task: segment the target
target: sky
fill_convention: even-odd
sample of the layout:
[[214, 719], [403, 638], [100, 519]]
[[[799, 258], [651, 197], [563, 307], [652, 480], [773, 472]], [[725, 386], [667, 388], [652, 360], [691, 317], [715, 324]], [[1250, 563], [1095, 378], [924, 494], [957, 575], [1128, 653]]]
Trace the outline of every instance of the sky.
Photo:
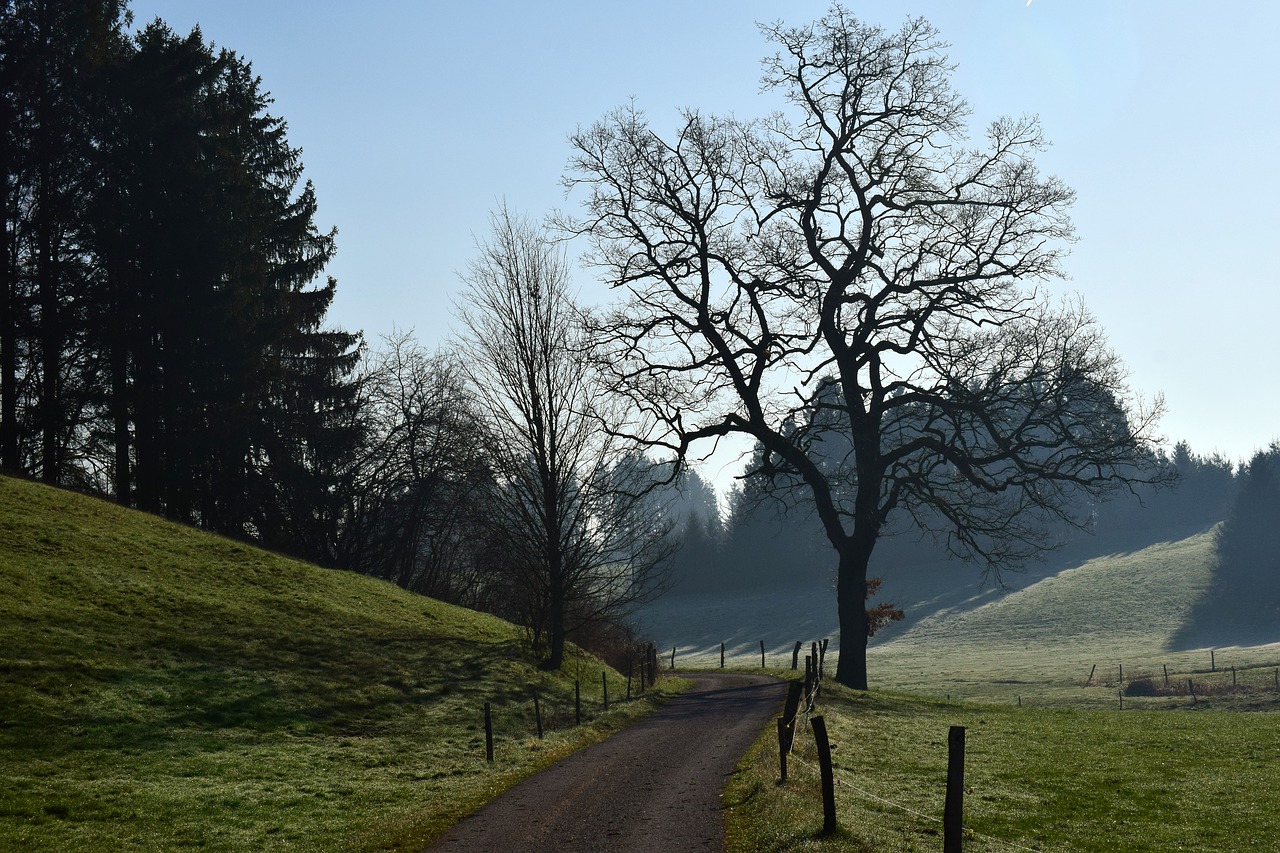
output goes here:
[[[830, 4], [811, 0], [575, 0], [571, 2], [390, 0], [132, 0], [135, 28], [159, 17], [180, 34], [199, 24], [205, 38], [248, 58], [272, 95], [319, 197], [318, 226], [338, 228], [338, 255], [326, 271], [339, 281], [329, 320], [336, 327], [363, 332], [372, 345], [394, 330], [411, 331], [429, 349], [446, 344], [453, 330], [452, 301], [461, 290], [459, 276], [488, 230], [490, 212], [503, 203], [534, 218], [578, 206], [562, 189], [571, 133], [633, 99], [659, 127], [672, 125], [681, 106], [750, 119], [782, 106], [776, 95], [759, 93], [760, 60], [772, 51], [755, 22], [805, 23], [820, 17]], [[954, 86], [972, 105], [975, 140], [996, 116], [1036, 114], [1052, 146], [1037, 162], [1078, 192], [1072, 214], [1078, 237], [1065, 264], [1070, 279], [1049, 290], [1083, 298], [1128, 366], [1132, 388], [1149, 398], [1162, 393], [1168, 410], [1159, 430], [1170, 442], [1186, 440], [1195, 452], [1242, 461], [1280, 437], [1280, 282], [1275, 256], [1280, 241], [1280, 60], [1280, 3], [1161, 0], [924, 0], [914, 3], [865, 1], [847, 4], [862, 20], [895, 29], [908, 17], [925, 16], [950, 44]], [[584, 303], [605, 304], [611, 293], [585, 267], [574, 282]], [[703, 474], [719, 484], [734, 466], [723, 458]]]

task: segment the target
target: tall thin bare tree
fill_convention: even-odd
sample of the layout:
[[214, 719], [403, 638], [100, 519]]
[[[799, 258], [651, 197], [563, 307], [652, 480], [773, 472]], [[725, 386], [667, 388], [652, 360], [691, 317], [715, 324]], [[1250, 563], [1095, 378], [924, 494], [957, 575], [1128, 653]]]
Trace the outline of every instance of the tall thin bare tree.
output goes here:
[[512, 570], [525, 597], [526, 614], [537, 641], [545, 640], [547, 669], [560, 668], [567, 636], [577, 626], [596, 619], [620, 617], [661, 590], [664, 564], [674, 547], [668, 524], [644, 488], [652, 481], [650, 469], [626, 455], [627, 448], [598, 404], [600, 388], [586, 355], [581, 316], [570, 291], [569, 267], [564, 253], [547, 239], [541, 228], [503, 208], [492, 216], [492, 235], [480, 247], [464, 278], [468, 286], [458, 313], [468, 333], [460, 345], [491, 439], [487, 450], [500, 486], [493, 513], [503, 533]]

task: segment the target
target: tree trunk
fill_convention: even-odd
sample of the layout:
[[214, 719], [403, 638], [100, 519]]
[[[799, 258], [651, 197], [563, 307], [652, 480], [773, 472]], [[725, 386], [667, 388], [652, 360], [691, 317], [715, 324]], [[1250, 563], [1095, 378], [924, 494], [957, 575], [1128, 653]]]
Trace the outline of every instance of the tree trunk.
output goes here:
[[549, 656], [542, 666], [546, 671], [558, 671], [563, 663], [566, 638], [565, 621], [565, 588], [563, 568], [557, 558], [551, 567], [548, 635], [549, 643]]
[[113, 428], [115, 499], [119, 504], [129, 506], [132, 498], [130, 455], [130, 440], [128, 394], [128, 358], [122, 334], [112, 343], [111, 360], [111, 411]]
[[836, 677], [838, 683], [856, 690], [868, 690], [866, 654], [868, 639], [868, 623], [866, 611], [866, 592], [867, 570], [872, 548], [851, 539], [840, 548], [837, 582], [837, 597], [840, 634], [840, 646]]
[[0, 216], [0, 297], [4, 302], [0, 306], [0, 466], [16, 474], [20, 469], [17, 410], [17, 313], [18, 307], [16, 278], [13, 274], [9, 239], [10, 222], [8, 216], [8, 168], [6, 155], [0, 169], [0, 203], [3, 207], [4, 216]]

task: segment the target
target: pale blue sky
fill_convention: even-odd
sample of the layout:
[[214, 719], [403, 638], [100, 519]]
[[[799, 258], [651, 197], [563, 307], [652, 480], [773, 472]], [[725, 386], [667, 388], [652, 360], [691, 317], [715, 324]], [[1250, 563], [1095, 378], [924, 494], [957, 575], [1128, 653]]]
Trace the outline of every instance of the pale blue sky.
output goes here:
[[[758, 92], [759, 60], [769, 49], [754, 21], [807, 22], [824, 13], [827, 2], [743, 0], [632, 2], [333, 2], [321, 0], [132, 0], [137, 25], [159, 16], [181, 33], [199, 23], [206, 38], [246, 55], [273, 94], [320, 198], [319, 225], [339, 227], [339, 255], [329, 270], [340, 282], [330, 320], [375, 341], [394, 327], [413, 330], [430, 347], [449, 336], [451, 297], [491, 209], [501, 200], [534, 217], [567, 205], [559, 183], [569, 152], [566, 136], [633, 97], [660, 126], [682, 106], [748, 117], [780, 105]], [[1161, 432], [1202, 452], [1219, 451], [1238, 461], [1280, 436], [1280, 275], [1274, 261], [1280, 242], [1280, 136], [1280, 4], [1264, 0], [1225, 3], [1166, 0], [926, 0], [848, 4], [863, 19], [895, 28], [909, 15], [924, 15], [951, 41], [956, 85], [974, 107], [976, 129], [998, 114], [1037, 113], [1054, 147], [1039, 162], [1079, 192], [1074, 217], [1080, 238], [1066, 264], [1072, 279], [1057, 289], [1081, 293], [1130, 368], [1133, 385], [1148, 395], [1163, 391], [1169, 408]], [[602, 302], [609, 294], [584, 271], [578, 282], [585, 301]]]

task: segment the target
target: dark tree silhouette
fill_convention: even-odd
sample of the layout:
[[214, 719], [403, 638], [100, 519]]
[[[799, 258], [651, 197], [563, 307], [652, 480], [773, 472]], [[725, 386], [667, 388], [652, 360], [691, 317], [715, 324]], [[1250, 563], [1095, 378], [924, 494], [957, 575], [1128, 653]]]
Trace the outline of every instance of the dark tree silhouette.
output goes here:
[[[660, 137], [636, 108], [624, 108], [576, 135], [567, 184], [585, 194], [583, 215], [562, 225], [592, 240], [595, 260], [627, 298], [596, 324], [597, 355], [614, 391], [645, 419], [633, 433], [684, 457], [693, 443], [741, 432], [761, 442], [768, 465], [785, 470], [804, 486], [837, 559], [841, 643], [837, 679], [850, 687], [866, 688], [867, 567], [877, 539], [894, 513], [945, 527], [947, 548], [958, 555], [983, 560], [997, 572], [1047, 545], [1045, 526], [1073, 517], [1078, 491], [1101, 495], [1148, 476], [1154, 412], [1138, 412], [1128, 394], [1121, 365], [1084, 309], [1050, 304], [1033, 285], [1060, 275], [1061, 245], [1073, 236], [1066, 212], [1073, 193], [1056, 179], [1040, 177], [1030, 157], [1044, 145], [1035, 119], [1002, 119], [988, 127], [986, 146], [973, 149], [963, 139], [968, 108], [949, 83], [951, 69], [934, 28], [918, 19], [891, 33], [861, 23], [839, 6], [812, 26], [762, 28], [780, 50], [765, 61], [764, 88], [782, 94], [791, 111], [750, 122], [687, 111], [671, 139]], [[838, 433], [848, 448], [834, 463], [816, 447]], [[829, 375], [836, 393], [820, 396]]]
[[447, 353], [428, 354], [409, 334], [400, 333], [385, 337], [381, 349], [366, 354], [360, 373], [361, 416], [366, 434], [359, 457], [342, 489], [347, 502], [333, 562], [381, 578], [418, 593], [480, 609], [494, 609], [497, 604], [488, 597], [496, 575], [486, 563], [485, 549], [490, 538], [488, 507], [496, 488], [484, 452], [486, 444], [481, 417], [466, 386], [466, 376], [458, 359]]
[[322, 327], [336, 284], [313, 285], [334, 253], [334, 233], [315, 228], [316, 193], [301, 181], [300, 153], [287, 142], [285, 122], [267, 112], [271, 100], [245, 58], [207, 46], [198, 30], [180, 37], [157, 20], [129, 39], [125, 4], [106, 0], [21, 0], [4, 4], [0, 22], [0, 150], [4, 309], [0, 332], [0, 463], [12, 471], [115, 495], [116, 500], [234, 535], [252, 535], [268, 545], [319, 559], [329, 550], [340, 512], [329, 484], [348, 465], [360, 438], [350, 374], [358, 357], [359, 336]]
[[598, 399], [600, 388], [584, 354], [579, 310], [570, 295], [567, 260], [533, 224], [503, 209], [493, 216], [493, 232], [464, 276], [468, 287], [458, 311], [467, 333], [460, 346], [491, 441], [485, 449], [499, 484], [491, 509], [516, 586], [523, 593], [527, 620], [538, 646], [545, 637], [547, 669], [558, 669], [564, 660], [565, 640], [577, 625], [624, 616], [634, 607], [651, 599], [662, 587], [665, 563], [674, 549], [669, 522], [647, 492], [653, 481], [651, 467], [632, 455], [610, 426], [614, 421]]

